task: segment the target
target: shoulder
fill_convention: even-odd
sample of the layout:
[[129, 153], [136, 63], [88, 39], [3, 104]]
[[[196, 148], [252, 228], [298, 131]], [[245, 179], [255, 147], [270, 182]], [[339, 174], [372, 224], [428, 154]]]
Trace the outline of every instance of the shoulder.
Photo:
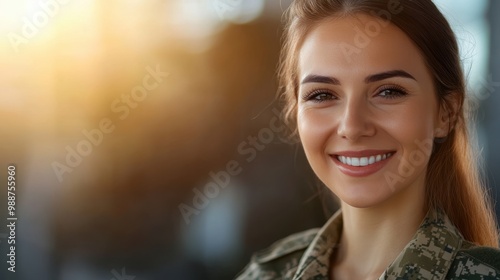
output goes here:
[[469, 242], [464, 241], [463, 247], [458, 252], [454, 260], [451, 268], [448, 274], [449, 278], [448, 279], [492, 279], [500, 279], [500, 250], [496, 248], [482, 246], [478, 246]]
[[272, 245], [265, 249], [258, 252], [253, 255], [250, 262], [236, 278], [237, 279], [262, 279], [291, 278], [295, 272], [299, 264], [300, 259], [304, 252], [318, 233], [319, 229], [312, 229], [293, 234], [272, 244]]

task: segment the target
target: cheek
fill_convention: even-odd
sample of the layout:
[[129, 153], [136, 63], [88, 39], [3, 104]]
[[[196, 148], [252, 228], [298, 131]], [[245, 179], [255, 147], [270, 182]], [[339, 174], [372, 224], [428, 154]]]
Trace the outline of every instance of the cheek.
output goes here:
[[396, 176], [399, 187], [410, 184], [418, 177], [425, 173], [425, 170], [432, 151], [435, 112], [433, 106], [427, 102], [422, 101], [420, 102], [413, 102], [410, 106], [406, 106], [404, 111], [399, 112], [398, 116], [384, 123], [386, 129], [395, 141], [399, 142], [401, 154], [397, 155], [392, 171]]
[[299, 135], [306, 154], [310, 155], [316, 152], [323, 152], [325, 144], [332, 133], [334, 124], [332, 115], [320, 110], [314, 110], [299, 107], [297, 118], [297, 122]]
[[411, 106], [407, 106], [406, 110], [399, 115], [399, 117], [389, 121], [387, 125], [392, 126], [393, 131], [398, 134], [400, 139], [404, 140], [404, 142], [411, 142], [428, 140], [433, 138], [433, 134], [435, 123], [435, 119], [436, 111], [432, 104], [423, 101], [421, 102], [415, 103]]
[[435, 120], [437, 112], [435, 104], [429, 103], [425, 98], [419, 98], [419, 100], [414, 100], [410, 103], [396, 111], [391, 116], [384, 118], [384, 122], [380, 122], [380, 125], [402, 144], [411, 146], [416, 141], [422, 141], [430, 139], [432, 140], [435, 127]]

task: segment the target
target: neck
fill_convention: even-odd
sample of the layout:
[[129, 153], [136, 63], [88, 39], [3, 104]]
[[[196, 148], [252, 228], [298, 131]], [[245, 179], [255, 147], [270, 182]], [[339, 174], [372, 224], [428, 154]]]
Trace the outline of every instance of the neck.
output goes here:
[[344, 279], [377, 279], [399, 254], [412, 238], [425, 216], [424, 201], [424, 193], [423, 188], [419, 192], [413, 191], [408, 194], [401, 193], [392, 198], [392, 200], [380, 206], [369, 208], [354, 208], [342, 202], [343, 228], [340, 242], [340, 246], [332, 260], [335, 274], [345, 276], [335, 278]]

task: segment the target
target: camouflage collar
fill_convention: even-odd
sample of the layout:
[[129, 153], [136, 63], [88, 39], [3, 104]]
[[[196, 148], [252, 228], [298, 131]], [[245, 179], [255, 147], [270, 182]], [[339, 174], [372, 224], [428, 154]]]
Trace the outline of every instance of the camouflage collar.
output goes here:
[[341, 211], [339, 209], [320, 230], [304, 253], [299, 263], [298, 269], [293, 278], [294, 280], [303, 279], [314, 279], [312, 278], [320, 279], [328, 276], [330, 263], [330, 257], [334, 249], [339, 243], [343, 224]]
[[[453, 225], [445, 214], [440, 210], [430, 210], [426, 216], [412, 239], [389, 267], [384, 272], [379, 279], [429, 279], [436, 280], [445, 278], [458, 251], [462, 247], [463, 238], [459, 232]], [[328, 221], [325, 225], [318, 233], [305, 252], [301, 259], [296, 273], [293, 279], [328, 279], [331, 254], [339, 241], [342, 228], [342, 217], [340, 209]]]

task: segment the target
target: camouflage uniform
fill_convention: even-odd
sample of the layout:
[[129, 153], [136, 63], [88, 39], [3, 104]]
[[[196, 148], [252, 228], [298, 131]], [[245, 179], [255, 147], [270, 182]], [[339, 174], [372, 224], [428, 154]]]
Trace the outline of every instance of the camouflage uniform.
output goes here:
[[[500, 279], [500, 250], [486, 247], [477, 246], [465, 240], [441, 210], [430, 210], [412, 239], [394, 261], [383, 273], [379, 279], [473, 279], [479, 280]], [[342, 216], [340, 210], [320, 229], [314, 229], [292, 235], [275, 243], [269, 248], [254, 255], [251, 261], [243, 271], [237, 276], [237, 280], [250, 279], [304, 279], [328, 279], [331, 253], [338, 244], [342, 227]]]

